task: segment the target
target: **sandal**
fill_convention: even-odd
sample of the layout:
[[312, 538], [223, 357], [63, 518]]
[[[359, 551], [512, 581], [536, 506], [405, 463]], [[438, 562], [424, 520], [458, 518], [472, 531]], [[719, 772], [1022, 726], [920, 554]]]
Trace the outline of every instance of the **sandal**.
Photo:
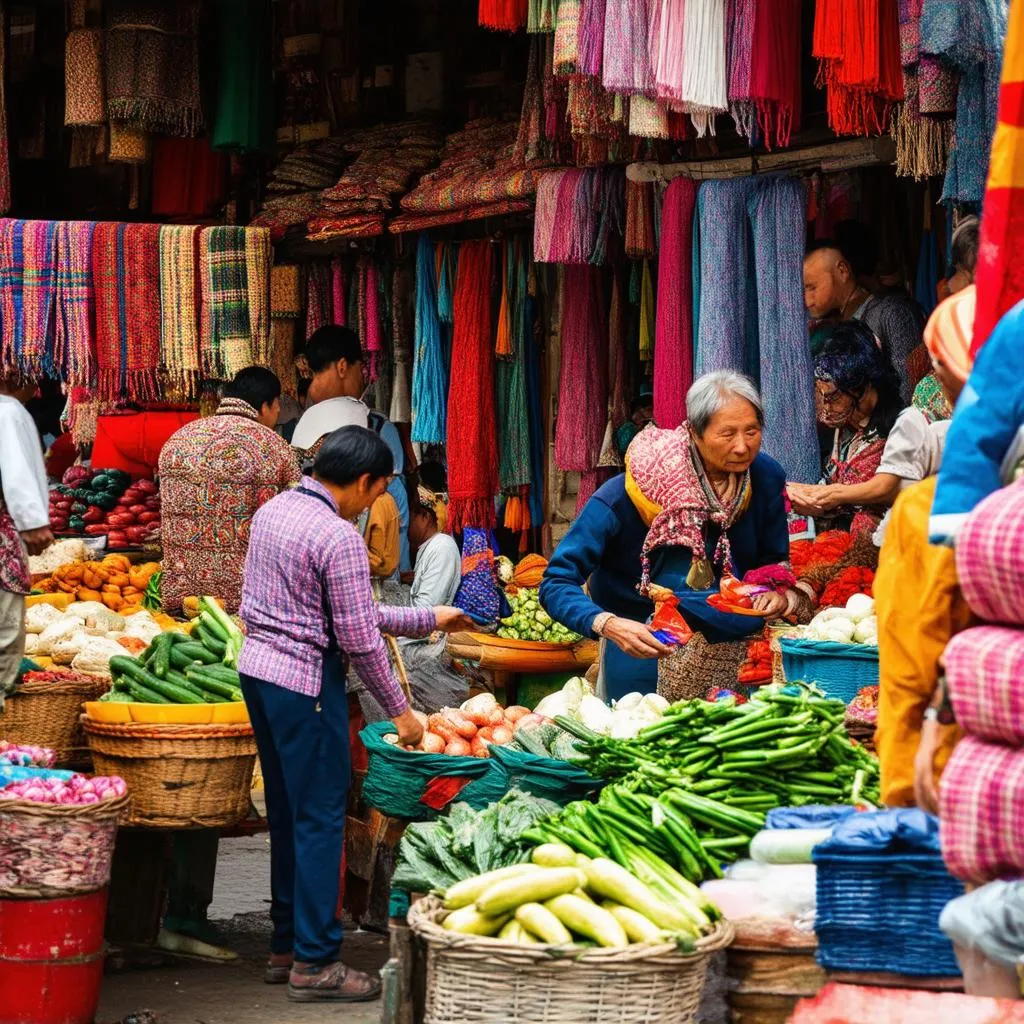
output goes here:
[[265, 984], [274, 985], [280, 985], [288, 983], [294, 960], [292, 954], [271, 954], [265, 967], [263, 978]]
[[370, 975], [350, 967], [338, 961], [323, 967], [311, 967], [295, 964], [291, 970], [288, 986], [288, 996], [292, 1001], [307, 1002], [331, 1001], [336, 1002], [361, 1002], [374, 1000], [381, 995], [382, 983]]

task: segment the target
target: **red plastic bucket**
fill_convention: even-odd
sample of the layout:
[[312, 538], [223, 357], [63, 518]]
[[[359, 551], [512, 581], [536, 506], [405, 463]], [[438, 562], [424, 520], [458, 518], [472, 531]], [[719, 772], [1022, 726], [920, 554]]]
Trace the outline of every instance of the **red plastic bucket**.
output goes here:
[[108, 893], [104, 890], [83, 896], [48, 900], [0, 899], [0, 1024], [92, 1024], [99, 1001], [105, 957], [103, 935]]

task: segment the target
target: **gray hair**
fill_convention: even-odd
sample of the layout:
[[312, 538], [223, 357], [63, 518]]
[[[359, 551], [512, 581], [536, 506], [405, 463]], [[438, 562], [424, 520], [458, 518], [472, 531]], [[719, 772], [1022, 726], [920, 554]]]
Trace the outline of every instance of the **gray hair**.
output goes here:
[[694, 381], [686, 396], [686, 408], [688, 424], [699, 438], [706, 432], [712, 418], [732, 399], [741, 398], [750, 403], [755, 410], [759, 422], [763, 427], [764, 413], [761, 399], [753, 380], [737, 371], [716, 371], [705, 374]]
[[951, 236], [951, 261], [954, 268], [973, 274], [976, 266], [979, 247], [980, 221], [975, 215], [963, 218]]

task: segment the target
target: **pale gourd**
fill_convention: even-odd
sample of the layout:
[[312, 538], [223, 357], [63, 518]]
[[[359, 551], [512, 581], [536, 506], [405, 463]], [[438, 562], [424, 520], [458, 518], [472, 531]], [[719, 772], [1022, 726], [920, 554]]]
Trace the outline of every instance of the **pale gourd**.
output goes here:
[[128, 653], [123, 646], [107, 637], [92, 637], [84, 644], [71, 663], [72, 669], [85, 673], [99, 675], [108, 675], [110, 659], [116, 656], [124, 656]]

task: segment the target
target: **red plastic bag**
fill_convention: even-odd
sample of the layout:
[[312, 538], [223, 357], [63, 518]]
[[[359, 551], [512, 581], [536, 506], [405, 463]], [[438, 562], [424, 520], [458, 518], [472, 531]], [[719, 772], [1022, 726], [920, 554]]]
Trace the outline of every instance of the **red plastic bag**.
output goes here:
[[685, 645], [691, 637], [693, 632], [678, 609], [679, 599], [671, 592], [658, 587], [658, 595], [655, 601], [655, 612], [649, 628], [661, 642], [670, 646]]

